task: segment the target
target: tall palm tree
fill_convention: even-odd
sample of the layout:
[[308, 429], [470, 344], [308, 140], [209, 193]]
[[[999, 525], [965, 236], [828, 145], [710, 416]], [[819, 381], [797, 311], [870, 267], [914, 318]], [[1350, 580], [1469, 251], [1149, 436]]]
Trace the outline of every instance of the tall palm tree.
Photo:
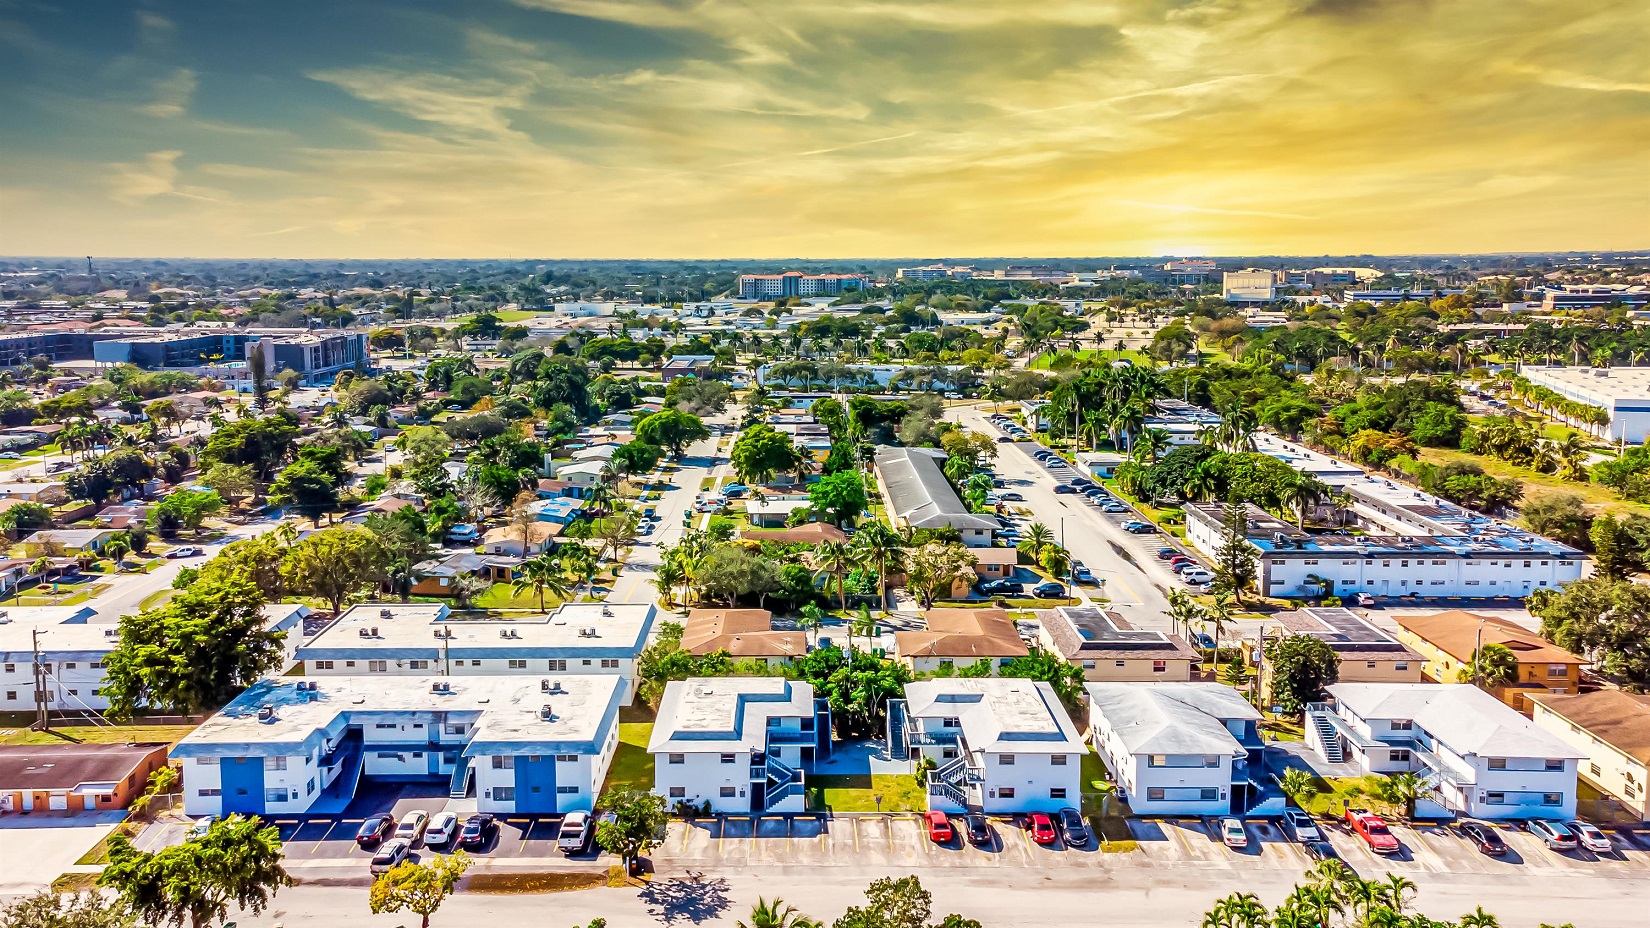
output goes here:
[[555, 554], [543, 553], [518, 565], [519, 576], [512, 584], [512, 590], [517, 593], [530, 587], [538, 597], [540, 612], [545, 611], [545, 591], [549, 591], [564, 601], [570, 589], [562, 563]]
[[878, 635], [878, 624], [868, 607], [862, 605], [855, 617], [849, 624], [850, 642], [855, 635], [863, 637], [870, 643], [874, 643]]
[[817, 576], [825, 575], [834, 577], [839, 599], [839, 607], [846, 612], [845, 583], [845, 575], [859, 565], [861, 555], [845, 542], [828, 540], [818, 544], [808, 558]]
[[1033, 522], [1027, 529], [1025, 539], [1031, 548], [1030, 553], [1034, 559], [1039, 558], [1044, 548], [1053, 542], [1053, 536], [1051, 530], [1044, 524], [1040, 522]]
[[815, 928], [819, 923], [798, 912], [794, 907], [784, 904], [782, 898], [776, 897], [771, 903], [761, 897], [753, 907], [748, 921], [736, 922], [737, 928]]
[[892, 528], [879, 521], [870, 523], [859, 531], [854, 540], [854, 546], [859, 549], [863, 563], [876, 565], [878, 573], [879, 595], [879, 605], [886, 610], [889, 574], [902, 570], [905, 560], [904, 541]]

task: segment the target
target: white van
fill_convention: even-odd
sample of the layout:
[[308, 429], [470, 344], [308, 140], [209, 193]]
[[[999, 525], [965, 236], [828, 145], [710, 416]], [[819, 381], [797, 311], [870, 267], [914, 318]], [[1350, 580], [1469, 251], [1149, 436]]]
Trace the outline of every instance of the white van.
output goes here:
[[1182, 579], [1190, 585], [1197, 585], [1211, 582], [1214, 575], [1204, 568], [1194, 568], [1182, 573]]

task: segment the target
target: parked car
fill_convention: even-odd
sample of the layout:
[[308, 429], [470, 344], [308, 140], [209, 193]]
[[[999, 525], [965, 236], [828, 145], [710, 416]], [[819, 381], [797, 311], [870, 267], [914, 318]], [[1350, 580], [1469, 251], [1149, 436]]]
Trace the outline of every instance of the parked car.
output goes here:
[[1375, 604], [1375, 599], [1371, 594], [1360, 592], [1355, 595], [1355, 605], [1362, 607], [1373, 607]]
[[996, 443], [1011, 443], [1015, 439], [1010, 435], [1001, 435], [996, 438]]
[[1057, 813], [1059, 825], [1065, 841], [1069, 847], [1084, 847], [1089, 843], [1090, 834], [1088, 826], [1085, 820], [1077, 810], [1069, 808], [1063, 808]]
[[1349, 828], [1375, 853], [1384, 855], [1397, 854], [1400, 850], [1400, 842], [1391, 832], [1382, 818], [1365, 809], [1355, 808], [1348, 808], [1345, 813], [1345, 821]]
[[1460, 824], [1460, 833], [1474, 844], [1481, 853], [1491, 856], [1503, 856], [1507, 851], [1507, 845], [1492, 826], [1485, 823], [1469, 820]]
[[166, 557], [170, 559], [188, 558], [200, 556], [203, 552], [199, 547], [191, 546], [181, 546], [168, 552]]
[[395, 838], [385, 842], [377, 851], [370, 862], [370, 872], [375, 875], [385, 874], [407, 859], [411, 849], [411, 842], [403, 838]]
[[1066, 587], [1061, 583], [1050, 581], [1035, 586], [1032, 591], [1035, 597], [1046, 599], [1065, 598], [1067, 594]]
[[999, 494], [1001, 500], [1006, 501], [1020, 502], [1025, 500], [1023, 495], [1016, 491], [1009, 490]]
[[395, 833], [395, 838], [403, 838], [415, 844], [423, 835], [430, 818], [429, 814], [422, 810], [413, 810], [405, 815], [398, 824]]
[[986, 817], [980, 813], [970, 813], [965, 816], [965, 831], [968, 841], [975, 846], [986, 847], [992, 846], [994, 842], [992, 832]]
[[215, 820], [215, 816], [207, 815], [194, 820], [185, 834], [185, 840], [195, 840], [206, 836]]
[[1213, 574], [1205, 569], [1198, 567], [1183, 573], [1183, 578], [1187, 584], [1197, 585], [1209, 583], [1214, 579]]
[[1196, 563], [1196, 561], [1187, 555], [1175, 553], [1167, 557], [1169, 569], [1178, 571], [1183, 566]]
[[936, 843], [943, 844], [949, 843], [954, 838], [954, 831], [947, 815], [941, 811], [934, 810], [925, 813], [924, 818], [926, 831], [930, 839]]
[[1075, 580], [1081, 583], [1094, 583], [1095, 579], [1092, 573], [1085, 565], [1080, 562], [1073, 562], [1072, 567], [1072, 575]]
[[1562, 823], [1543, 820], [1531, 820], [1527, 826], [1530, 832], [1542, 840], [1548, 848], [1562, 851], [1575, 849], [1578, 845], [1577, 835]]
[[1075, 494], [1079, 491], [1069, 485], [1061, 484], [1054, 487], [1054, 492], [1058, 495], [1064, 495]]
[[1007, 579], [999, 579], [980, 583], [979, 587], [982, 593], [989, 595], [1024, 595], [1024, 586], [1018, 581]]
[[1039, 812], [1031, 815], [1028, 821], [1028, 825], [1033, 841], [1040, 845], [1051, 845], [1057, 840], [1057, 831], [1051, 819], [1047, 814]]
[[1338, 859], [1334, 846], [1326, 841], [1317, 841], [1304, 844], [1303, 849], [1312, 860], [1316, 861], [1333, 860]]
[[1197, 647], [1204, 649], [1213, 649], [1217, 647], [1217, 643], [1213, 637], [1206, 633], [1198, 633], [1196, 636]]
[[1157, 526], [1144, 522], [1134, 522], [1132, 523], [1125, 523], [1124, 528], [1128, 531], [1135, 534], [1156, 534], [1158, 530]]
[[460, 831], [458, 842], [459, 846], [467, 849], [485, 847], [489, 840], [496, 834], [497, 825], [492, 815], [487, 813], [474, 813], [466, 819]]
[[1220, 820], [1218, 826], [1222, 842], [1229, 848], [1245, 848], [1248, 844], [1248, 836], [1242, 822], [1235, 818], [1227, 817]]
[[1323, 838], [1312, 817], [1302, 809], [1285, 809], [1282, 818], [1282, 828], [1294, 840], [1301, 843], [1321, 841]]
[[1597, 854], [1603, 854], [1612, 853], [1614, 849], [1609, 837], [1594, 825], [1585, 822], [1574, 821], [1567, 823], [1567, 827], [1576, 835], [1580, 845], [1588, 850]]
[[358, 846], [363, 848], [376, 845], [391, 834], [397, 825], [393, 816], [386, 813], [379, 813], [367, 817], [358, 829], [355, 839]]
[[557, 840], [558, 850], [569, 856], [581, 854], [588, 850], [595, 831], [590, 813], [583, 811], [571, 811], [563, 818]]
[[1177, 550], [1172, 548], [1159, 548], [1156, 553], [1157, 557], [1162, 560], [1169, 560], [1177, 556], [1181, 556]]
[[1113, 514], [1118, 514], [1125, 513], [1129, 511], [1128, 507], [1116, 502], [1108, 502], [1103, 504], [1099, 507], [1105, 512]]
[[461, 823], [456, 813], [443, 811], [437, 814], [431, 818], [424, 832], [424, 841], [426, 846], [438, 846], [451, 843], [457, 835]]

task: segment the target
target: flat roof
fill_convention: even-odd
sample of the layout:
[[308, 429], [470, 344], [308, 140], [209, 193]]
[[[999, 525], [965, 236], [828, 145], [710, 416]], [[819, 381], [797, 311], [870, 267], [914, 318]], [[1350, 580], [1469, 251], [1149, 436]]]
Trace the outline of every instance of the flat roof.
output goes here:
[[1578, 398], [1590, 400], [1606, 406], [1619, 401], [1642, 401], [1650, 403], [1650, 368], [1640, 367], [1587, 368], [1575, 367], [1526, 367], [1519, 372], [1533, 383], [1566, 388]]
[[132, 744], [68, 744], [0, 746], [0, 790], [70, 790], [95, 784], [111, 788], [127, 777], [153, 753], [165, 750], [165, 743], [136, 743]]
[[502, 619], [457, 619], [444, 604], [366, 603], [351, 608], [327, 626], [296, 652], [298, 660], [353, 659], [370, 654], [374, 659], [520, 658], [576, 652], [583, 657], [633, 657], [643, 646], [658, 613], [655, 604], [564, 603], [549, 613]]
[[907, 713], [914, 718], [958, 718], [966, 743], [971, 750], [999, 753], [1085, 753], [1086, 745], [1049, 683], [1017, 678], [942, 678], [906, 684]]
[[814, 711], [813, 685], [780, 677], [700, 677], [669, 682], [661, 699], [648, 748], [649, 752], [731, 752], [767, 749], [768, 718], [812, 718]]
[[1378, 655], [1383, 659], [1400, 660], [1420, 660], [1421, 656], [1387, 633], [1347, 608], [1305, 608], [1277, 613], [1276, 617], [1284, 627], [1294, 634], [1311, 636], [1327, 643], [1337, 654]]
[[[172, 748], [171, 757], [234, 756], [287, 756], [310, 752], [338, 739], [347, 728], [392, 716], [426, 721], [461, 720], [472, 723], [465, 755], [532, 749], [544, 753], [597, 753], [616, 719], [624, 688], [619, 675], [559, 675], [549, 678], [554, 688], [546, 692], [544, 680], [528, 674], [459, 677], [380, 675], [265, 679], [253, 685]], [[553, 709], [551, 719], [541, 718], [541, 708], [547, 705]], [[273, 710], [270, 719], [258, 718], [263, 707]]]

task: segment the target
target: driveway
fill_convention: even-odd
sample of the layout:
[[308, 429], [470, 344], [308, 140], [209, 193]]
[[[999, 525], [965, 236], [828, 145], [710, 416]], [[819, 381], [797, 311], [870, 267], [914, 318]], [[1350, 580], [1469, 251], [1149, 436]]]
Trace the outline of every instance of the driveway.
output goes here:
[[31, 893], [46, 886], [74, 866], [75, 862], [108, 834], [126, 815], [122, 812], [80, 813], [35, 812], [27, 814], [9, 813], [0, 817], [0, 895]]

